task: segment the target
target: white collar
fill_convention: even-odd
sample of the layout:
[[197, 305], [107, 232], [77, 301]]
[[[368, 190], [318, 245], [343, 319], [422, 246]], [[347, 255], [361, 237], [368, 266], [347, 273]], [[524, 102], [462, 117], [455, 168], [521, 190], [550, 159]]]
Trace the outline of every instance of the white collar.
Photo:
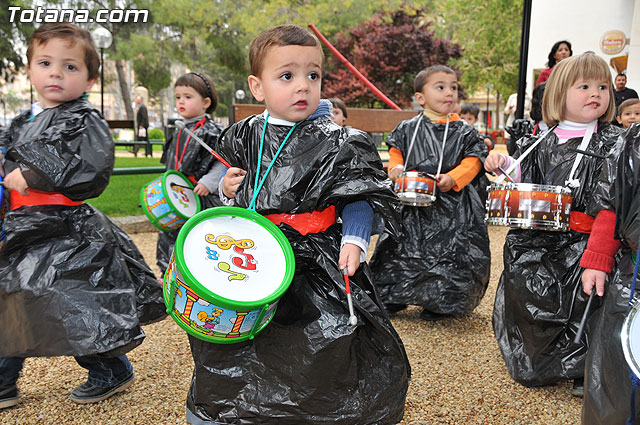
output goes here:
[[[281, 119], [272, 117], [273, 116], [269, 116], [269, 123], [275, 125], [280, 125], [289, 126], [291, 127], [295, 125], [295, 122], [291, 122], [286, 120]], [[266, 118], [268, 111], [267, 112], [266, 108], [262, 115]]]
[[566, 120], [563, 120], [558, 124], [558, 128], [565, 130], [583, 130], [587, 128], [591, 123], [582, 123], [574, 122]]

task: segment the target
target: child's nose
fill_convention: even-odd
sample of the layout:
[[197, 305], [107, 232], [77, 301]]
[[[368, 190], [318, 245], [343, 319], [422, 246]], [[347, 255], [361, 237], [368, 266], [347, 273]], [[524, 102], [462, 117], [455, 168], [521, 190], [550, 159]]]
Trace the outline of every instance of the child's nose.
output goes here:
[[298, 82], [298, 90], [301, 91], [309, 91], [310, 86], [309, 81], [305, 78], [300, 78]]

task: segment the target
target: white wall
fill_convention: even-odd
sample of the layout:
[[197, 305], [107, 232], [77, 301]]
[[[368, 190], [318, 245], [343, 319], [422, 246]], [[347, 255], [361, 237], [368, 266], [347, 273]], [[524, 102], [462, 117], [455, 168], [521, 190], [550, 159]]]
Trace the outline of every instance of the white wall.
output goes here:
[[[527, 69], [527, 91], [531, 93], [535, 84], [533, 77], [533, 69], [546, 69], [547, 57], [554, 43], [561, 40], [567, 40], [571, 43], [574, 55], [590, 50], [604, 58], [608, 64], [612, 57], [622, 55], [630, 51], [628, 46], [618, 55], [605, 55], [600, 49], [600, 39], [605, 32], [612, 30], [620, 30], [630, 39], [634, 10], [634, 4], [640, 0], [569, 0], [565, 1], [551, 0], [533, 0], [530, 32], [529, 49]], [[640, 89], [640, 84], [631, 85], [633, 76], [629, 75], [628, 87]], [[615, 70], [611, 68], [612, 76], [615, 76]], [[637, 72], [640, 72], [640, 67], [636, 67]], [[635, 80], [640, 82], [640, 75]], [[635, 41], [640, 44], [640, 39]]]

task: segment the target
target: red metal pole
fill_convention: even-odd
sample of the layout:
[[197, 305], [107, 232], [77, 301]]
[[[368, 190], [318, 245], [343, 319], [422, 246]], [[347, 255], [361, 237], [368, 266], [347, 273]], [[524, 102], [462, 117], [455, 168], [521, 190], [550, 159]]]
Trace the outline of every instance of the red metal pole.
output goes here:
[[309, 27], [326, 47], [351, 71], [371, 90], [384, 102], [393, 109], [400, 110], [402, 109], [386, 96], [376, 87], [362, 74], [327, 40], [313, 24], [308, 24]]

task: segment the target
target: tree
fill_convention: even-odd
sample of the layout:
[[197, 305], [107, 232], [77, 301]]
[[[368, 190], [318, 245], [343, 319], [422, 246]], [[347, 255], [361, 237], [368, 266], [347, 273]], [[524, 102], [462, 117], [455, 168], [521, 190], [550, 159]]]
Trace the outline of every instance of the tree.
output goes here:
[[[413, 91], [413, 79], [418, 72], [429, 66], [437, 64], [447, 64], [453, 59], [461, 57], [461, 49], [458, 45], [436, 37], [421, 8], [410, 12], [399, 10], [392, 12], [382, 12], [371, 19], [349, 30], [338, 33], [334, 45], [353, 65], [385, 94], [401, 106], [410, 107]], [[329, 70], [325, 74], [323, 95], [327, 97], [339, 97], [348, 104], [374, 108], [381, 103], [368, 88], [333, 57], [328, 57], [327, 62]]]
[[20, 46], [26, 46], [26, 42], [34, 29], [32, 25], [24, 24], [20, 23], [18, 19], [14, 16], [14, 22], [10, 22], [11, 15], [9, 9], [10, 6], [24, 7], [24, 2], [19, 0], [0, 0], [0, 79], [7, 81], [11, 81], [12, 77], [25, 65], [23, 61]]

